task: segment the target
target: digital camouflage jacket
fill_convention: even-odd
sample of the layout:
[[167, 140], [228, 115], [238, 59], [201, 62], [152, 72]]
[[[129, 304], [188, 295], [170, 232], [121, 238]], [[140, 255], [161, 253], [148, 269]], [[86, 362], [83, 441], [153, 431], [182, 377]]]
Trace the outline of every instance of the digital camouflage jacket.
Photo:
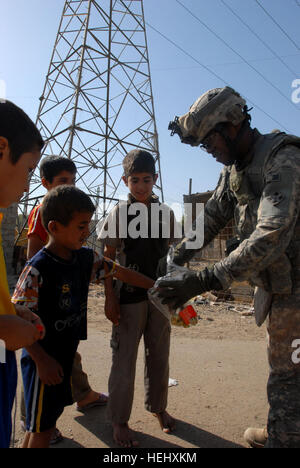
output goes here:
[[[245, 160], [250, 162], [240, 171], [234, 165], [223, 168], [217, 187], [211, 198], [206, 204], [204, 214], [204, 246], [208, 244], [229, 221], [234, 218], [238, 235], [241, 241], [240, 245], [227, 257], [214, 265], [214, 273], [225, 289], [234, 281], [248, 280], [252, 285], [261, 287], [267, 291], [279, 294], [291, 294], [297, 286], [297, 278], [300, 292], [300, 220], [299, 216], [300, 204], [300, 138], [282, 133], [274, 133], [263, 135], [254, 129], [255, 142]], [[190, 258], [196, 252], [186, 252]]]

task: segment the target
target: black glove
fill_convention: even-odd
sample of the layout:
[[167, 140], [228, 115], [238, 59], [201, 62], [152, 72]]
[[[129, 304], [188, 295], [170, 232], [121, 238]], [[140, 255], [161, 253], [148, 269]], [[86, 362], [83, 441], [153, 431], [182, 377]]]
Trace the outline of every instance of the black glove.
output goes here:
[[[183, 266], [187, 262], [194, 256], [196, 250], [190, 250], [186, 249], [185, 240], [184, 240], [175, 246], [170, 248], [169, 253], [173, 250], [171, 255], [173, 262], [177, 265]], [[162, 277], [171, 272], [173, 268], [168, 268], [167, 259], [168, 255], [167, 255], [159, 260], [157, 269], [156, 274], [157, 274], [157, 278]]]
[[205, 268], [205, 269], [199, 272], [188, 270], [182, 273], [181, 272], [173, 278], [163, 278], [158, 281], [159, 292], [158, 296], [163, 299], [162, 304], [168, 304], [175, 310], [183, 306], [189, 299], [209, 290], [219, 290], [223, 289], [221, 284], [214, 274], [212, 269]]
[[156, 276], [157, 278], [165, 276], [167, 273], [167, 255], [159, 259], [159, 261], [156, 272]]

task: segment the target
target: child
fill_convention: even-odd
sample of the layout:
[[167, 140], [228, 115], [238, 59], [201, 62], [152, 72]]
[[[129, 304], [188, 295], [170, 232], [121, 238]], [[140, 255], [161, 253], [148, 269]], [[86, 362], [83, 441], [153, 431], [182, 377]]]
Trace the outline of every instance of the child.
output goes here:
[[[75, 185], [76, 175], [77, 170], [73, 161], [64, 157], [52, 155], [42, 159], [40, 166], [40, 174], [42, 184], [48, 191], [60, 185]], [[86, 409], [99, 405], [105, 405], [108, 399], [106, 394], [94, 391], [90, 386], [87, 374], [83, 371], [81, 361], [81, 355], [76, 351], [73, 365], [72, 378], [72, 384], [73, 398], [77, 403], [77, 410], [82, 412]], [[48, 234], [41, 221], [41, 216], [40, 212], [42, 204], [38, 204], [31, 212], [28, 221], [28, 237], [27, 256], [28, 260], [34, 256], [47, 242], [48, 238]], [[56, 428], [51, 439], [51, 444], [55, 444], [63, 439], [61, 432]], [[25, 423], [26, 419], [24, 398], [21, 399], [21, 418], [22, 426], [25, 430]]]
[[[148, 301], [147, 291], [122, 284], [120, 291], [120, 298], [116, 297], [111, 279], [105, 282], [107, 307], [106, 315], [114, 323], [111, 344], [113, 356], [113, 360], [109, 382], [109, 393], [108, 412], [113, 428], [113, 438], [118, 445], [125, 447], [137, 446], [138, 443], [128, 425], [133, 401], [136, 360], [140, 338], [144, 334], [145, 350], [145, 377], [144, 381], [146, 394], [145, 403], [146, 409], [156, 415], [163, 430], [168, 433], [175, 428], [175, 420], [166, 412], [168, 388], [169, 368], [170, 327], [168, 320]], [[114, 260], [118, 248], [120, 252], [120, 261], [123, 265], [134, 269], [155, 279], [159, 259], [168, 253], [169, 244], [174, 232], [174, 213], [169, 209], [171, 232], [167, 238], [163, 238], [161, 231], [156, 238], [131, 237], [121, 238], [120, 233], [125, 227], [117, 224], [116, 237], [106, 234], [108, 225], [104, 225], [99, 236], [105, 244], [104, 254]], [[153, 194], [152, 190], [157, 178], [154, 159], [148, 152], [136, 149], [129, 152], [123, 161], [124, 175], [123, 180], [130, 191], [127, 204], [128, 213], [127, 224], [128, 231], [129, 222], [134, 221], [134, 216], [129, 214], [130, 207], [136, 202], [145, 205], [148, 211], [148, 220], [159, 202], [158, 198]], [[118, 224], [121, 204], [114, 208], [111, 218], [116, 219]], [[150, 233], [154, 227], [150, 221], [147, 227]], [[167, 209], [166, 205], [160, 205]]]
[[[44, 144], [40, 134], [35, 125], [21, 109], [11, 102], [0, 100], [0, 207], [5, 208], [20, 199], [24, 191], [28, 191], [28, 181], [30, 175], [37, 165], [40, 158], [40, 152]], [[5, 342], [6, 351], [5, 362], [0, 362], [0, 448], [9, 448], [11, 432], [11, 411], [15, 395], [17, 379], [16, 361], [14, 351], [24, 346], [30, 345], [40, 338], [40, 333], [32, 323], [36, 318], [28, 309], [15, 307], [11, 304], [0, 234], [0, 339]], [[0, 213], [0, 225], [4, 214]]]
[[[48, 191], [60, 185], [75, 185], [76, 173], [77, 172], [76, 167], [73, 161], [67, 158], [53, 155], [54, 156], [48, 156], [43, 158], [40, 165], [40, 175], [42, 184], [46, 189]], [[28, 230], [27, 235], [28, 239], [27, 250], [27, 259], [29, 259], [47, 244], [48, 236], [47, 232], [43, 226], [41, 221], [40, 210], [42, 203], [32, 209], [28, 219]]]
[[20, 276], [13, 298], [14, 303], [23, 304], [25, 303], [39, 315], [44, 322], [47, 332], [44, 339], [23, 351], [21, 364], [24, 386], [27, 418], [26, 422], [27, 432], [22, 447], [37, 448], [47, 448], [57, 420], [66, 405], [72, 404], [71, 377], [74, 357], [79, 341], [86, 338], [87, 330], [86, 320], [88, 288], [91, 278], [104, 277], [103, 268], [107, 274], [112, 274], [124, 281], [146, 288], [152, 287], [153, 281], [137, 273], [118, 266], [110, 260], [101, 258], [90, 249], [82, 247], [89, 234], [89, 225], [95, 209], [89, 197], [80, 190], [72, 186], [60, 186], [51, 190], [44, 198], [41, 211], [42, 221], [48, 232], [49, 238], [47, 245], [30, 260]]

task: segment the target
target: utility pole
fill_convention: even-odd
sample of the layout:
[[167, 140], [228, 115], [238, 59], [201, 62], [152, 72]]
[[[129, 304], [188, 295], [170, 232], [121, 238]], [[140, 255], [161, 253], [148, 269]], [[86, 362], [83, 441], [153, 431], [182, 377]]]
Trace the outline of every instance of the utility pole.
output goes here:
[[[129, 151], [137, 147], [150, 152], [155, 157], [158, 175], [157, 189], [162, 200], [163, 196], [158, 139], [155, 117], [144, 14], [143, 0], [66, 0], [63, 9], [39, 106], [36, 122], [46, 143], [42, 156], [57, 154], [73, 160], [77, 168], [77, 186], [90, 195], [98, 209], [99, 220], [107, 214], [117, 201], [121, 190], [122, 160]], [[37, 199], [42, 196], [38, 172], [31, 180], [29, 195], [19, 204], [19, 212], [30, 211]]]

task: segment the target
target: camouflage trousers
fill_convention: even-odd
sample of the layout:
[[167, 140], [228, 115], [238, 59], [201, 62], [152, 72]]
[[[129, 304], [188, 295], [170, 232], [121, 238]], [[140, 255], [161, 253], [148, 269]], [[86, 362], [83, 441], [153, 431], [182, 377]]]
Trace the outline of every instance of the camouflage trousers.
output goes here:
[[265, 448], [300, 448], [300, 294], [295, 295], [274, 295], [270, 314], [267, 325], [269, 342], [268, 345], [268, 355], [270, 367], [270, 374], [267, 387], [268, 399], [270, 407], [268, 418], [268, 440]]

